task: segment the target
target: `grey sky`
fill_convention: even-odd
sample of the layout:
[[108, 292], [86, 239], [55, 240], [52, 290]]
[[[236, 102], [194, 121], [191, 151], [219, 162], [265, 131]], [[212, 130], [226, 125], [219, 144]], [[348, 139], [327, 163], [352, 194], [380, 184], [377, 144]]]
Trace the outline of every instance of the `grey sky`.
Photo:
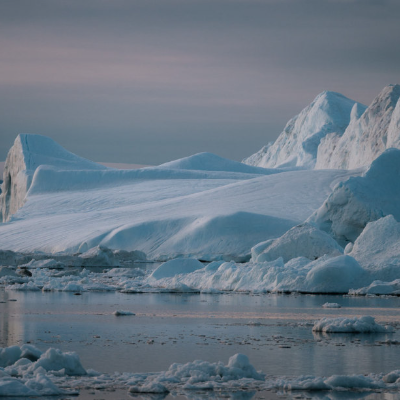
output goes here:
[[155, 164], [203, 151], [210, 151], [225, 157], [240, 160], [256, 151], [279, 134], [288, 120], [308, 104], [323, 90], [335, 90], [368, 105], [386, 84], [400, 82], [400, 2], [395, 0], [109, 0], [0, 0], [0, 160], [4, 158], [17, 133], [37, 133], [50, 136], [71, 151], [96, 161]]

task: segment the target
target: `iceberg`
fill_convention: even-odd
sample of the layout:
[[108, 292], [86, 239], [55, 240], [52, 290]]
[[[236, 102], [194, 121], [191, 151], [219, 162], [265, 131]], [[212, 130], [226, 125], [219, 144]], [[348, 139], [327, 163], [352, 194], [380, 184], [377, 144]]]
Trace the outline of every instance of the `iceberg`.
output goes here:
[[[178, 257], [195, 258], [206, 261], [219, 260], [244, 262], [250, 259], [251, 248], [258, 243], [281, 236], [289, 229], [303, 222], [321, 205], [338, 181], [346, 180], [353, 172], [333, 170], [313, 171], [268, 170], [249, 166], [206, 153], [196, 155], [159, 166], [134, 170], [117, 170], [105, 167], [73, 155], [48, 138], [37, 135], [20, 135], [11, 149], [6, 163], [5, 174], [14, 183], [10, 186], [3, 185], [4, 192], [0, 199], [5, 223], [0, 224], [0, 250], [34, 254], [30, 259], [43, 259], [43, 253], [64, 264], [73, 261], [64, 257], [79, 256], [73, 265], [120, 265], [124, 254], [133, 254], [142, 259], [166, 261]], [[14, 184], [20, 175], [26, 177], [24, 185]]]
[[242, 161], [248, 165], [269, 168], [297, 167], [311, 169], [315, 167], [317, 160], [320, 143], [327, 137], [341, 137], [344, 133], [350, 122], [354, 106], [360, 114], [365, 110], [365, 106], [350, 99], [338, 93], [329, 91], [324, 91], [315, 98], [313, 102], [288, 122], [283, 131], [278, 137], [275, 142], [269, 144], [256, 153]]
[[379, 155], [389, 148], [400, 148], [400, 85], [387, 85], [373, 101], [369, 107], [349, 99], [338, 93], [326, 91], [317, 96], [313, 102], [288, 122], [284, 130], [278, 137], [274, 143], [270, 143], [251, 156], [243, 160], [245, 164], [258, 167], [275, 168], [294, 167], [312, 169], [355, 169], [369, 166]]

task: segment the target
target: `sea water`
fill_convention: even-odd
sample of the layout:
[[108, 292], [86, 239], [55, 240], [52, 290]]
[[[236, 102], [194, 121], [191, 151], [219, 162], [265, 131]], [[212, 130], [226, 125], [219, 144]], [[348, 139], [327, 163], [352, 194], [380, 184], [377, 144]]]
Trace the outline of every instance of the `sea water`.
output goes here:
[[[85, 368], [92, 368], [101, 372], [152, 372], [166, 370], [173, 362], [184, 363], [199, 359], [212, 362], [221, 361], [226, 363], [231, 355], [238, 353], [246, 354], [256, 369], [273, 376], [356, 374], [387, 372], [400, 368], [400, 345], [388, 344], [394, 341], [400, 341], [400, 298], [292, 295], [265, 294], [261, 295], [237, 294], [170, 294], [155, 293], [137, 294], [93, 292], [84, 292], [80, 295], [66, 292], [22, 292], [0, 289], [0, 346], [5, 347], [17, 344], [30, 343], [42, 350], [53, 347], [78, 353]], [[389, 324], [396, 329], [393, 334], [342, 334], [318, 335], [312, 332], [313, 322], [323, 317], [352, 317], [371, 314], [380, 324]], [[325, 302], [341, 304], [341, 308], [331, 309], [321, 308]], [[130, 311], [136, 315], [116, 316], [112, 313], [117, 310]]]

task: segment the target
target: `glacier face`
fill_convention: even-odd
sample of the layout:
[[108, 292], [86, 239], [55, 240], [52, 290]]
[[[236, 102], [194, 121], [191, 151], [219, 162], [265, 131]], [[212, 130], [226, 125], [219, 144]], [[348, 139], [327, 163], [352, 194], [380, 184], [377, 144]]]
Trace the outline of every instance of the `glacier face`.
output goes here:
[[302, 168], [329, 169], [353, 169], [367, 166], [387, 149], [392, 147], [400, 148], [400, 85], [387, 85], [368, 107], [333, 92], [323, 92], [307, 107], [300, 114], [289, 121], [284, 130], [274, 143], [270, 143], [258, 152], [242, 161], [249, 165], [263, 167], [272, 167], [297, 166]]

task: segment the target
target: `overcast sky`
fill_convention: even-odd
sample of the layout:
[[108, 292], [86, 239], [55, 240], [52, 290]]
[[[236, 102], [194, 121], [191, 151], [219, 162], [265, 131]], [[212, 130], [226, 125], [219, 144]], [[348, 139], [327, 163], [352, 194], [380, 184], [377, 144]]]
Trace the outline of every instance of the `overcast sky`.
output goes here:
[[367, 104], [389, 83], [400, 83], [400, 0], [73, 0], [0, 0], [0, 160], [4, 160], [10, 146], [18, 133], [35, 133], [50, 136], [72, 152], [96, 161], [156, 164], [204, 151], [212, 152], [231, 159], [241, 160], [277, 137], [288, 120], [306, 106], [323, 90], [333, 90]]

